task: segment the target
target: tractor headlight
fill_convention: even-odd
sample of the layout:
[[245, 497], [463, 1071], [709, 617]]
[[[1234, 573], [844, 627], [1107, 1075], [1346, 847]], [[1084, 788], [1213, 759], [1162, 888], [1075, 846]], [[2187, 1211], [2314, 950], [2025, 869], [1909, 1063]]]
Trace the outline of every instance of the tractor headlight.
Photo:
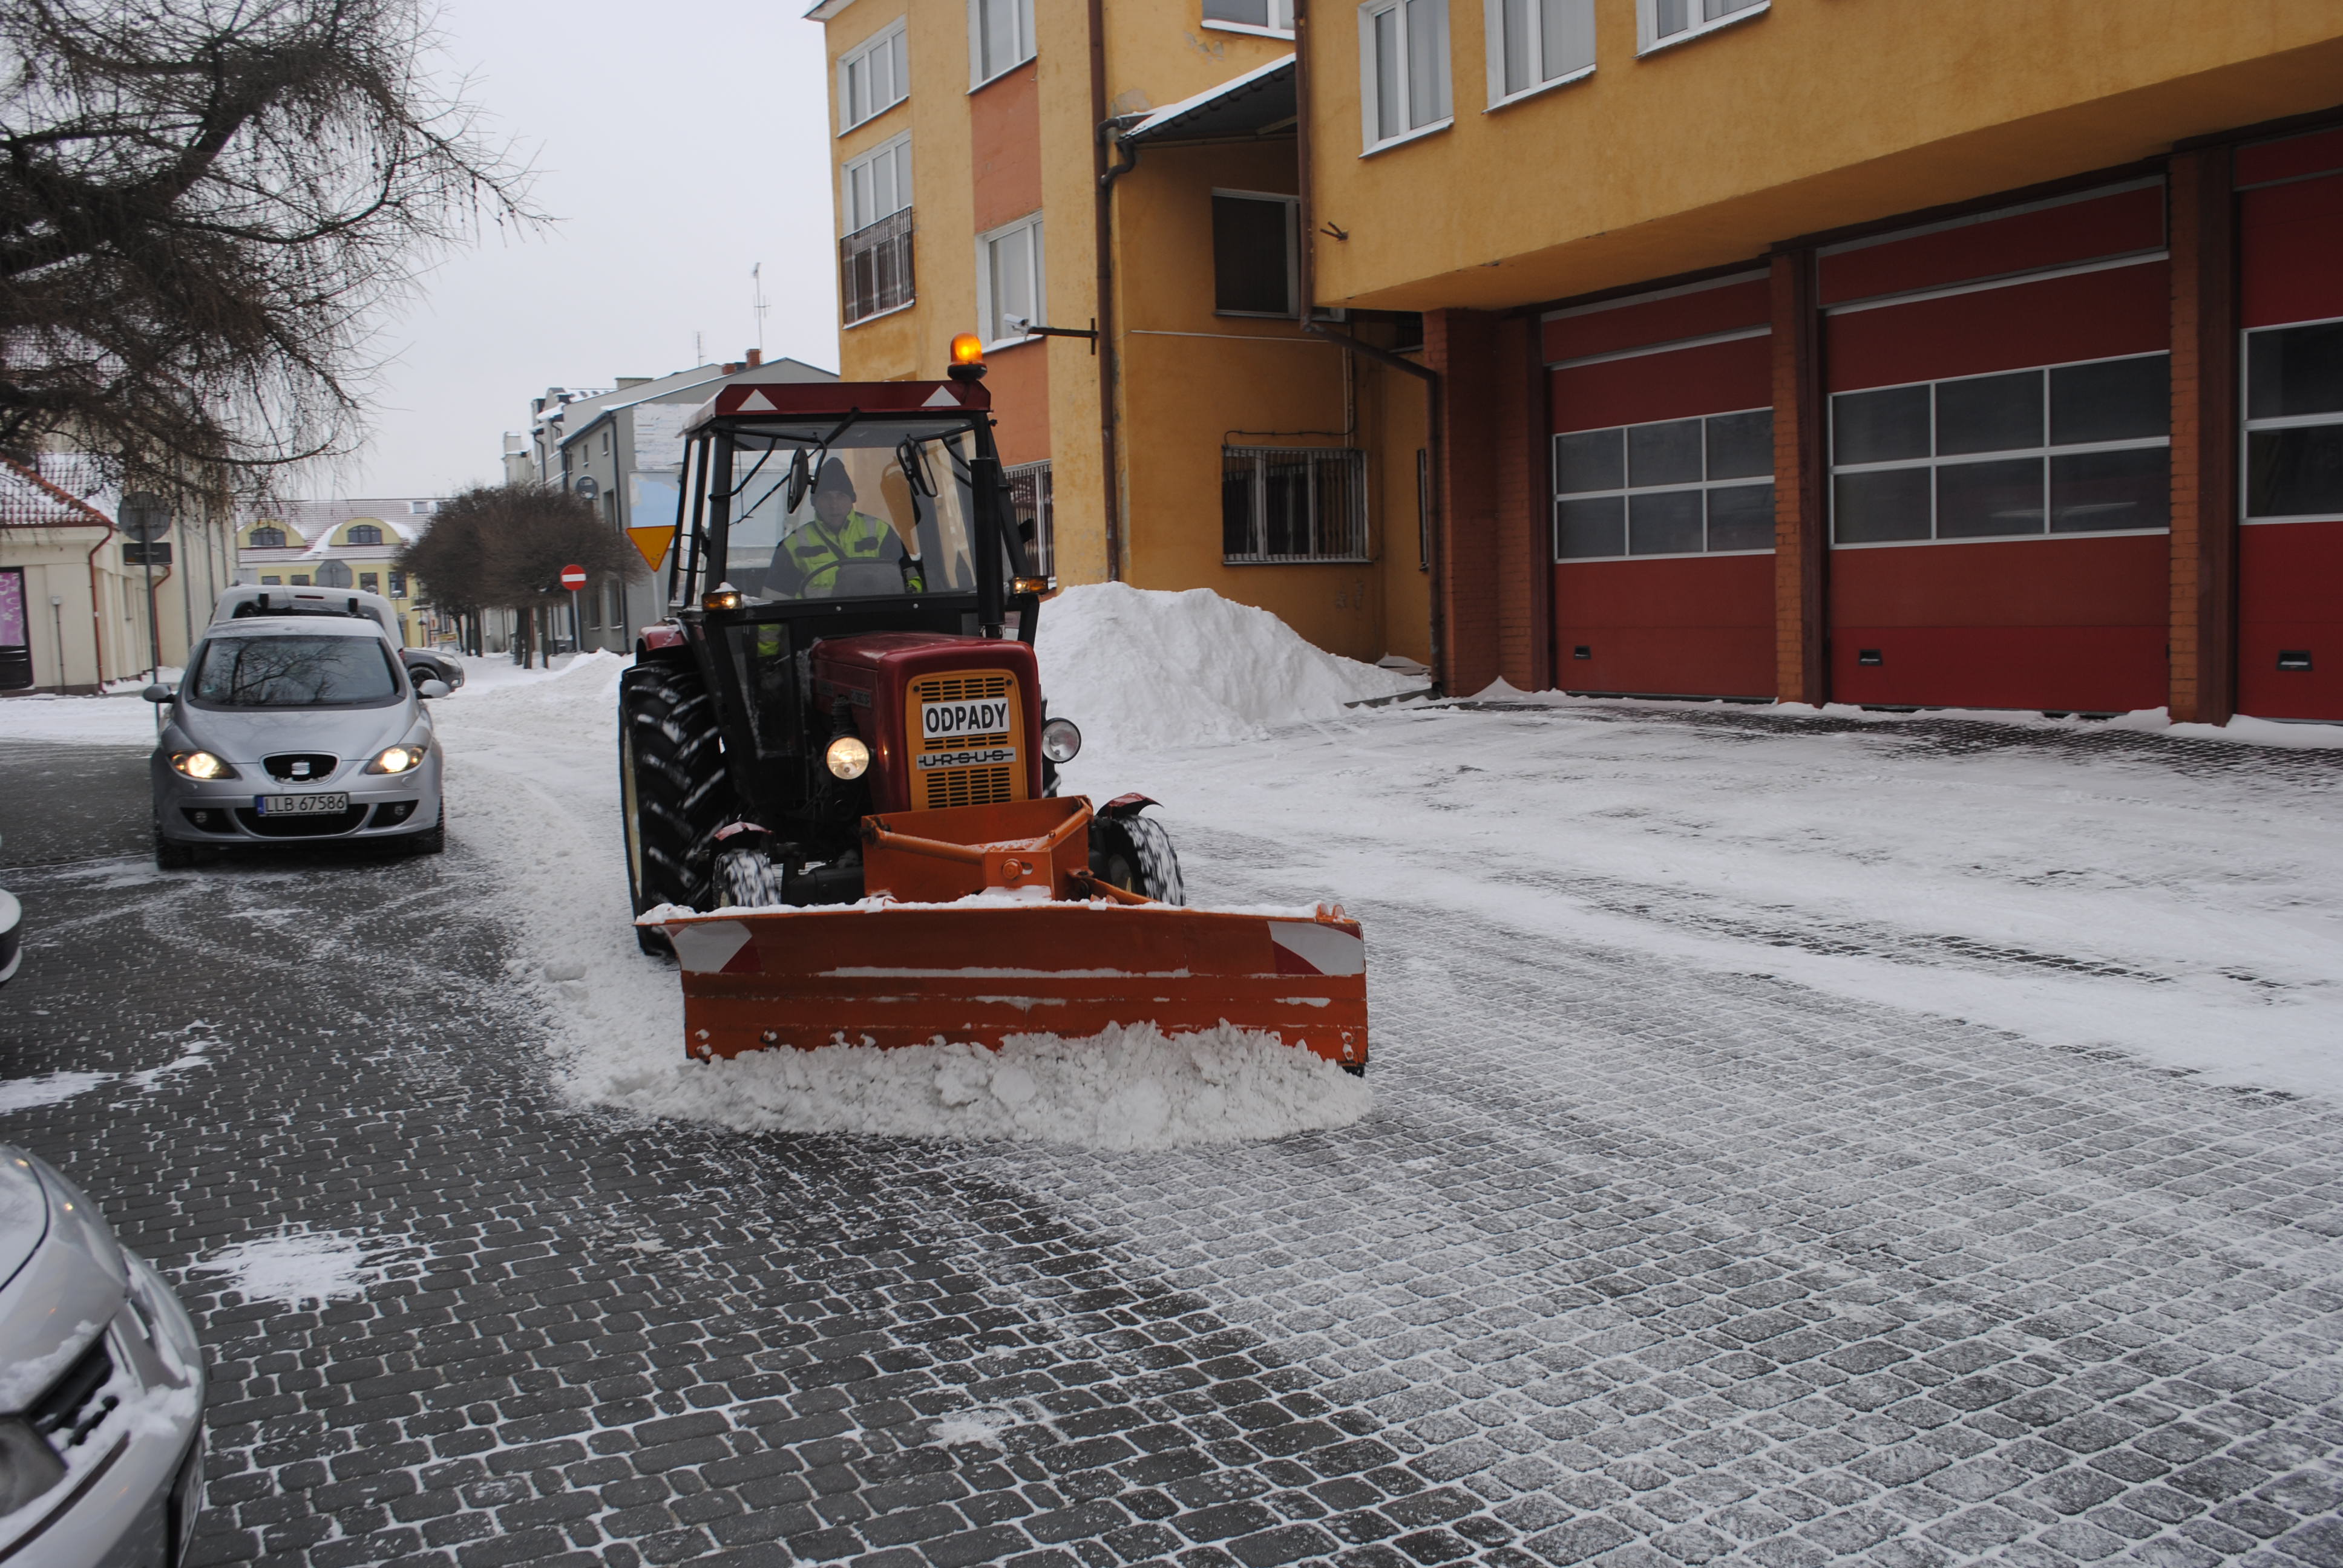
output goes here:
[[1041, 733], [1041, 749], [1044, 757], [1053, 764], [1063, 765], [1077, 756], [1081, 749], [1082, 740], [1079, 728], [1068, 719], [1053, 718], [1045, 723]]
[[365, 771], [370, 774], [404, 774], [419, 766], [427, 753], [427, 748], [419, 744], [401, 744], [387, 749], [368, 764]]
[[231, 765], [207, 751], [196, 750], [192, 752], [174, 753], [170, 759], [173, 769], [184, 776], [201, 780], [208, 780], [235, 778], [237, 774]]
[[866, 743], [857, 737], [850, 735], [840, 737], [832, 740], [826, 751], [825, 761], [830, 772], [840, 780], [850, 780], [860, 778], [868, 769], [870, 762], [870, 751]]

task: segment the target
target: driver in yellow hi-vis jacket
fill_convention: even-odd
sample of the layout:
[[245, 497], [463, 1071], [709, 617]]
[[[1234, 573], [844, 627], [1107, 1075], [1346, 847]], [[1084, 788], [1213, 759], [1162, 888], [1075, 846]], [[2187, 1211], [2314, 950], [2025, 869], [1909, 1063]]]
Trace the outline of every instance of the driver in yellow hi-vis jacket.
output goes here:
[[919, 558], [908, 554], [896, 530], [884, 521], [855, 508], [856, 488], [843, 464], [835, 457], [823, 462], [812, 489], [813, 517], [789, 534], [774, 549], [766, 591], [779, 598], [820, 598], [836, 594], [842, 568], [859, 564], [885, 565], [897, 569], [906, 593], [924, 591], [923, 574]]

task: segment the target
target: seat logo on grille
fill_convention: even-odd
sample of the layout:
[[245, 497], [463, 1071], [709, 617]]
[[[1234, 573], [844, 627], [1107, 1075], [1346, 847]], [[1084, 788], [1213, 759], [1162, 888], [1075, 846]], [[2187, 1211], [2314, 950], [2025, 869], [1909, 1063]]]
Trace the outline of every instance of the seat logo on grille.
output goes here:
[[1017, 759], [1016, 749], [1009, 747], [998, 747], [986, 749], [920, 755], [916, 759], [916, 766], [921, 770], [951, 769], [1014, 763]]

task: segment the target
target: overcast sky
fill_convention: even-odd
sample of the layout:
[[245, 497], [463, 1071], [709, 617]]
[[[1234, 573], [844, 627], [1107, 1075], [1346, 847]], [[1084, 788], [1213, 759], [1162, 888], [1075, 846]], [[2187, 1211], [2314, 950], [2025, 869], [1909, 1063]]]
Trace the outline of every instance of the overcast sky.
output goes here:
[[423, 297], [389, 324], [381, 347], [390, 354], [367, 450], [337, 474], [318, 474], [308, 488], [348, 496], [443, 495], [467, 483], [499, 480], [502, 432], [526, 427], [528, 400], [551, 386], [608, 386], [618, 376], [659, 376], [693, 365], [694, 333], [703, 334], [709, 361], [734, 360], [757, 341], [749, 268], [764, 264], [764, 351], [836, 369], [838, 357], [822, 27], [803, 18], [807, 0], [573, 0], [560, 6], [517, 5], [510, 0], [442, 0], [448, 68], [472, 75], [469, 95], [538, 170], [534, 201], [558, 221], [534, 236], [508, 237], [489, 229], [477, 247], [448, 258], [425, 280]]

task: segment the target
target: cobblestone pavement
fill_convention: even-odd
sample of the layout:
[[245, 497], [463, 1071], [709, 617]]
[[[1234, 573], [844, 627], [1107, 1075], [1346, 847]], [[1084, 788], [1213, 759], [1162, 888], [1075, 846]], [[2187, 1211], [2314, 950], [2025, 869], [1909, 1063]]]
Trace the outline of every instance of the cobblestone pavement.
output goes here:
[[[540, 1040], [513, 996], [496, 910], [530, 890], [495, 886], [460, 840], [437, 862], [312, 856], [160, 877], [134, 855], [146, 808], [135, 753], [15, 745], [0, 756], [0, 829], [32, 942], [0, 1010], [0, 1075], [111, 1073], [70, 1100], [0, 1117], [0, 1133], [56, 1160], [180, 1285], [213, 1353], [211, 1489], [199, 1563], [443, 1564], [853, 1562], [875, 1565], [1274, 1564], [2087, 1562], [2343, 1563], [2343, 1116], [2310, 1101], [2217, 1089], [2097, 1052], [2056, 1051], [1969, 1025], [1816, 997], [1765, 972], [1699, 976], [1399, 902], [1359, 912], [1411, 954], [1376, 969], [1378, 1112], [1358, 1129], [1241, 1149], [1136, 1155], [739, 1135], [567, 1111], [548, 1098]], [[305, 1312], [241, 1300], [190, 1263], [293, 1224], [365, 1240], [379, 1274], [362, 1297]], [[1185, 840], [1192, 877], [1241, 898], [1283, 898], [1269, 848], [1227, 829]], [[146, 1078], [195, 1040], [208, 1063]]]

